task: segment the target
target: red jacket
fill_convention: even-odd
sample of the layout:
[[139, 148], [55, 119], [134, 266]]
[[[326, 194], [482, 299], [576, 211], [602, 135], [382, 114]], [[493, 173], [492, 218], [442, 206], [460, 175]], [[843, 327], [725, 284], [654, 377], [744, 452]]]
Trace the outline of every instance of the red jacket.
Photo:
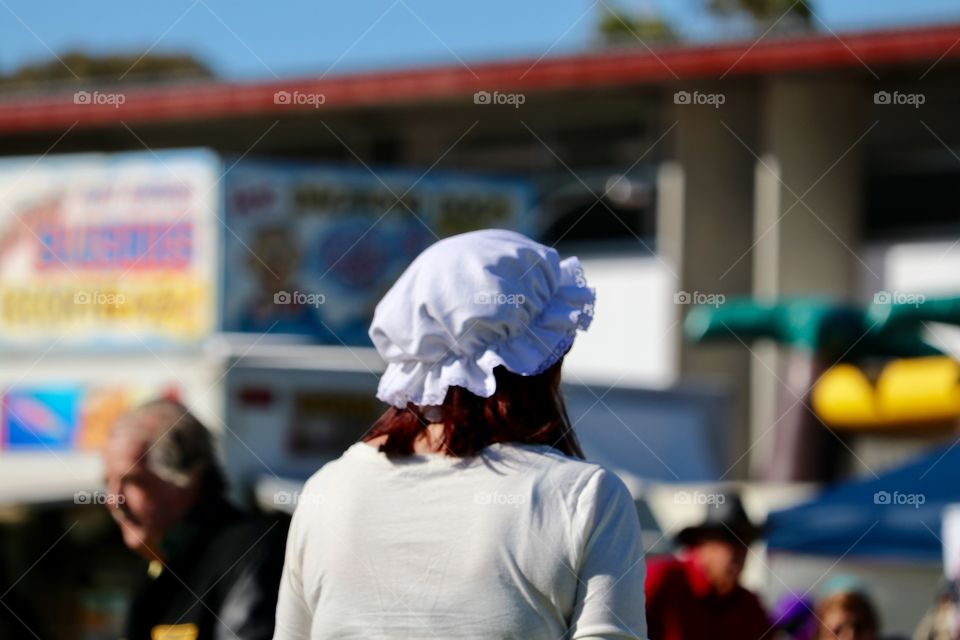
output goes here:
[[649, 640], [769, 640], [775, 636], [761, 602], [753, 593], [738, 585], [730, 594], [719, 596], [713, 590], [706, 577], [690, 558], [663, 557], [648, 560], [646, 587], [646, 608]]

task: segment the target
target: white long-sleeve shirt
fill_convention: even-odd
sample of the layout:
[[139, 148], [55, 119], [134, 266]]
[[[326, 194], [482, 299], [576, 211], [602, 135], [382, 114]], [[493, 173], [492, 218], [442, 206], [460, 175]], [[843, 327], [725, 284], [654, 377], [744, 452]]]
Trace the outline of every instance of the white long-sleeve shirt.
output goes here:
[[355, 443], [339, 459], [326, 465], [306, 483], [291, 523], [277, 613], [275, 640], [377, 638], [457, 639], [466, 638], [536, 640], [646, 638], [644, 591], [645, 568], [639, 524], [632, 498], [621, 480], [602, 467], [566, 456], [544, 445], [494, 444], [474, 458], [460, 459], [437, 454], [411, 456], [392, 461], [369, 444]]

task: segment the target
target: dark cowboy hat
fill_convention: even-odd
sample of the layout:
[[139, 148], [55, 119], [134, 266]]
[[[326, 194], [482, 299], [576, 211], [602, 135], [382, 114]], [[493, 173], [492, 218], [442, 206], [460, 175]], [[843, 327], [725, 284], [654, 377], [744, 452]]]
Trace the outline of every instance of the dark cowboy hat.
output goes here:
[[727, 539], [735, 542], [739, 541], [746, 545], [750, 545], [762, 535], [762, 528], [751, 521], [744, 508], [739, 495], [732, 492], [717, 492], [709, 495], [711, 499], [706, 506], [706, 516], [703, 522], [699, 525], [687, 527], [680, 531], [676, 537], [677, 544], [684, 546], [692, 546], [705, 539]]

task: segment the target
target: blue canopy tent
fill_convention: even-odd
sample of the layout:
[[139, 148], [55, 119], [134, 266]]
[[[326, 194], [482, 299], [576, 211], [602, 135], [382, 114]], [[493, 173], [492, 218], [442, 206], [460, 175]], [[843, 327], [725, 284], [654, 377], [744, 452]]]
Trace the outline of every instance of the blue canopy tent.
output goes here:
[[936, 449], [876, 477], [872, 475], [828, 488], [811, 501], [770, 514], [767, 521], [767, 542], [769, 551], [840, 557], [936, 562], [942, 561], [941, 530], [942, 511], [946, 505], [960, 501], [960, 445]]

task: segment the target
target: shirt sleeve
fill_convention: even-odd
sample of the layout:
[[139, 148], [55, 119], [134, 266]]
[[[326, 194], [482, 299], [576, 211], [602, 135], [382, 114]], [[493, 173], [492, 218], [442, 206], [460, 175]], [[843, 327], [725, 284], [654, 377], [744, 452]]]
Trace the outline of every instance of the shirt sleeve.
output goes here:
[[290, 525], [276, 611], [276, 620], [273, 640], [308, 640], [310, 636], [312, 615], [304, 597], [304, 589], [302, 577], [302, 536], [301, 531], [304, 505], [302, 501], [296, 509]]
[[588, 481], [579, 499], [575, 520], [583, 529], [583, 544], [578, 569], [578, 588], [570, 626], [572, 640], [647, 640], [644, 593], [645, 561], [639, 520], [632, 497], [623, 482], [614, 474], [601, 468]]

